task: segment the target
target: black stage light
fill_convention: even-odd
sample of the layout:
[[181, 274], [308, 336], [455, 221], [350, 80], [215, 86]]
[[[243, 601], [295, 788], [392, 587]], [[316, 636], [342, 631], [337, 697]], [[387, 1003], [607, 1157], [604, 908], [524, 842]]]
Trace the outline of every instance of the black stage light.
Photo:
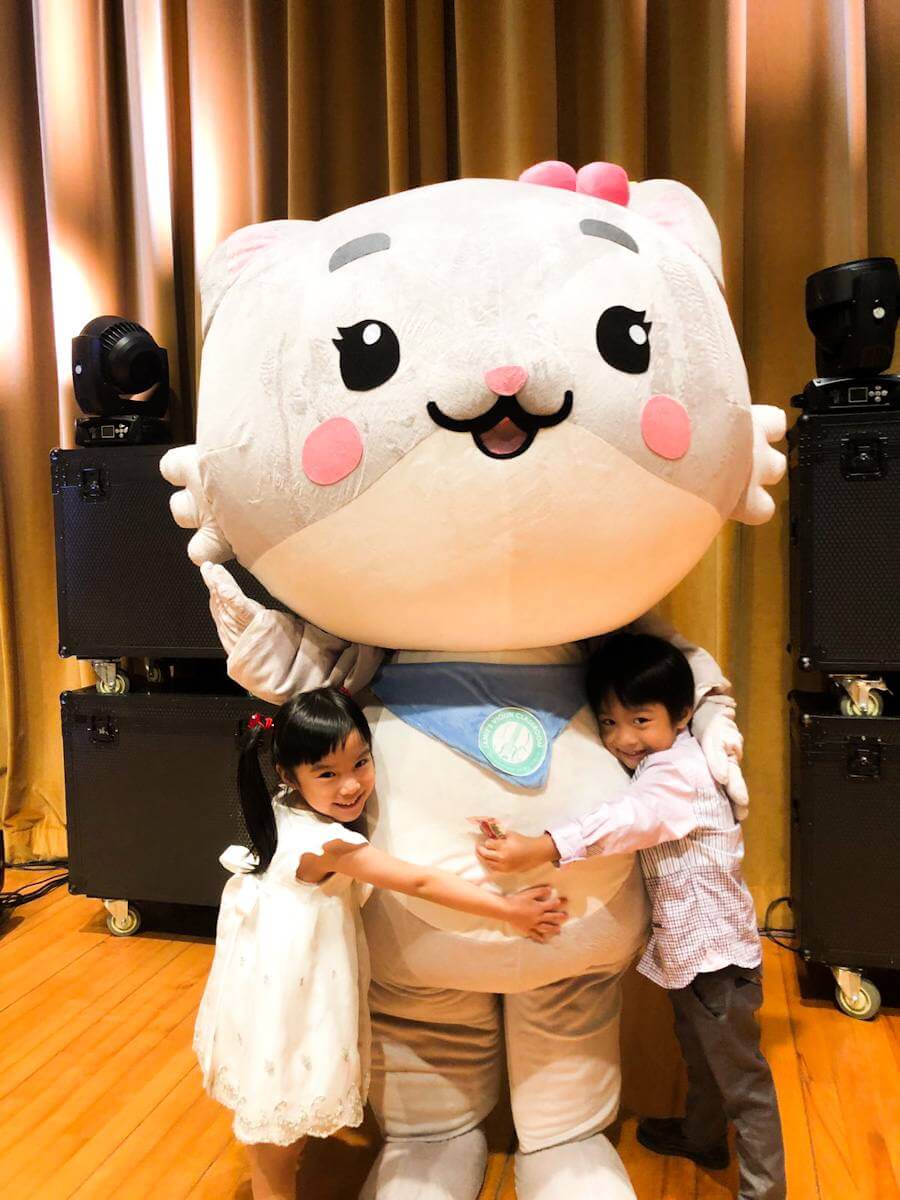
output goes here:
[[895, 333], [898, 317], [898, 294], [900, 287], [897, 265], [893, 258], [876, 257], [839, 264], [819, 271], [809, 276], [806, 283], [806, 313], [808, 325], [816, 340], [816, 370], [819, 377], [828, 378], [878, 374], [887, 370], [893, 358]]
[[76, 421], [76, 441], [78, 445], [156, 443], [170, 442], [169, 428], [164, 419], [171, 397], [167, 353], [141, 325], [120, 316], [100, 316], [90, 321], [72, 341], [72, 366], [75, 397], [83, 412], [94, 415]]

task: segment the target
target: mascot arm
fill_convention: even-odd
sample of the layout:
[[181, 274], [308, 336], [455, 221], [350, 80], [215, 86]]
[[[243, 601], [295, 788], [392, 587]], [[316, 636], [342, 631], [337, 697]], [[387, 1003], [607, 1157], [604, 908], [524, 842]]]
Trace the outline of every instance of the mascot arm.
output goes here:
[[267, 609], [244, 594], [223, 566], [204, 563], [201, 571], [210, 593], [210, 608], [220, 640], [227, 653], [228, 675], [253, 695], [275, 704], [282, 703], [296, 693], [322, 686], [344, 686], [351, 692], [359, 691], [371, 681], [384, 656], [384, 651], [375, 647], [348, 643], [290, 614]]

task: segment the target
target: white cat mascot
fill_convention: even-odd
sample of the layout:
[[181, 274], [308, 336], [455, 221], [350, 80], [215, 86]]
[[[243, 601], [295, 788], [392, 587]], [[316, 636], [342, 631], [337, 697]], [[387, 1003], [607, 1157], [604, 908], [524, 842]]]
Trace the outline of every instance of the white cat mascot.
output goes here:
[[[466, 818], [487, 812], [526, 834], [583, 814], [623, 788], [627, 775], [601, 744], [583, 693], [584, 641], [639, 619], [691, 571], [727, 519], [763, 522], [774, 508], [762, 486], [780, 477], [784, 458], [767, 445], [785, 430], [780, 411], [751, 408], [744, 365], [720, 288], [721, 254], [715, 226], [698, 196], [674, 181], [629, 182], [619, 167], [544, 163], [512, 181], [462, 179], [389, 196], [315, 222], [275, 222], [238, 231], [215, 252], [203, 276], [204, 342], [196, 445], [172, 450], [163, 461], [178, 523], [196, 528], [189, 553], [203, 568], [231, 676], [255, 694], [274, 701], [324, 682], [343, 682], [362, 695], [373, 730], [379, 794], [368, 817], [373, 844], [500, 890], [555, 878], [551, 868], [519, 877], [487, 875], [474, 854], [478, 831]], [[364, 911], [373, 967], [374, 1073], [370, 1099], [388, 1140], [363, 1193], [381, 1200], [470, 1200], [478, 1195], [487, 1155], [480, 1124], [497, 1100], [505, 1054], [519, 1148], [515, 1173], [520, 1200], [613, 1200], [635, 1194], [604, 1130], [617, 1113], [620, 978], [644, 939], [648, 912], [633, 856], [591, 858], [564, 871], [570, 920], [552, 944], [538, 945], [482, 920], [388, 893], [375, 894]], [[726, 685], [710, 656], [688, 647], [698, 687], [697, 733], [716, 773], [741, 803], [740, 742]], [[235, 556], [297, 617], [265, 610], [242, 594], [220, 563]]]

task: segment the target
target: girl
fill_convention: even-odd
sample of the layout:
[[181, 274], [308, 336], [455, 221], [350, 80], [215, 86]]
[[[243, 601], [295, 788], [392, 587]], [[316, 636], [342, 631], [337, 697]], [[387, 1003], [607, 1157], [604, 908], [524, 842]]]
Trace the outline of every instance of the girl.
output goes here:
[[[350, 824], [360, 817], [375, 785], [370, 731], [363, 712], [349, 696], [333, 687], [295, 695], [271, 718], [251, 717], [239, 764], [240, 799], [255, 855], [242, 847], [230, 847], [220, 860], [236, 876], [225, 885], [218, 922], [215, 957], [198, 1014], [194, 1042], [208, 1093], [235, 1111], [235, 1137], [248, 1145], [254, 1200], [293, 1198], [298, 1155], [306, 1135], [325, 1137], [343, 1126], [361, 1123], [368, 1082], [368, 962], [359, 913], [360, 895], [353, 882], [387, 888], [511, 924], [531, 939], [542, 941], [558, 932], [566, 916], [551, 888], [541, 887], [503, 898], [450, 875], [402, 862], [374, 848]], [[272, 731], [272, 760], [283, 789], [272, 800], [259, 764], [258, 749], [269, 727]]]

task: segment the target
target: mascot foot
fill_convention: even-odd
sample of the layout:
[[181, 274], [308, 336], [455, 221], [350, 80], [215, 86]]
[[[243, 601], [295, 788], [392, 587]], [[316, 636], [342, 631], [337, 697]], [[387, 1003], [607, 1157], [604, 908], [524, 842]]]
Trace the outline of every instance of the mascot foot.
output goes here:
[[487, 1161], [486, 1137], [480, 1127], [444, 1141], [425, 1141], [418, 1138], [387, 1142], [373, 1166], [359, 1195], [359, 1200], [476, 1200], [481, 1189]]
[[623, 1165], [614, 1147], [601, 1132], [584, 1140], [568, 1143], [529, 1153], [517, 1153], [515, 1166], [516, 1194], [519, 1200], [636, 1200], [635, 1194]]

